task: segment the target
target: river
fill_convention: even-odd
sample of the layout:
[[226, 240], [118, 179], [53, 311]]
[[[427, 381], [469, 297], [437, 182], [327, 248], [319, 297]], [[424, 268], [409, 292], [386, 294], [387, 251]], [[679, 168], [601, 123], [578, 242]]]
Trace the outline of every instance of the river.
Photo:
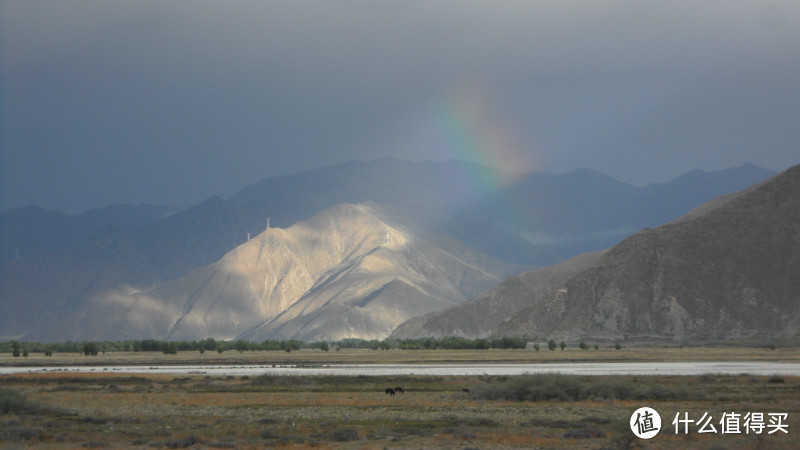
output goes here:
[[65, 372], [76, 373], [110, 373], [194, 375], [198, 374], [218, 376], [254, 376], [264, 374], [291, 376], [296, 375], [385, 376], [414, 375], [432, 375], [437, 376], [460, 375], [515, 375], [537, 373], [554, 373], [601, 376], [606, 375], [672, 375], [685, 376], [709, 374], [734, 375], [744, 374], [765, 376], [778, 375], [800, 375], [800, 363], [794, 362], [667, 362], [615, 363], [593, 362], [589, 363], [506, 364], [452, 364], [340, 365], [301, 366], [245, 365], [137, 366], [0, 367], [0, 374]]

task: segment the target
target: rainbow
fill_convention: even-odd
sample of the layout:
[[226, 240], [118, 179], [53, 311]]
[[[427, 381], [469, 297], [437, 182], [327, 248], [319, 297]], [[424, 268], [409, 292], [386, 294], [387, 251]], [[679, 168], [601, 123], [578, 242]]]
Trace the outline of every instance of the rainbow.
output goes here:
[[496, 171], [482, 170], [475, 170], [473, 175], [482, 190], [489, 192], [496, 191], [512, 183], [533, 166], [532, 155], [520, 143], [511, 125], [514, 121], [503, 118], [495, 104], [490, 101], [490, 96], [476, 84], [462, 84], [446, 93], [438, 103], [436, 114], [440, 139], [436, 139], [447, 147], [447, 153], [454, 159], [474, 162], [500, 170]]

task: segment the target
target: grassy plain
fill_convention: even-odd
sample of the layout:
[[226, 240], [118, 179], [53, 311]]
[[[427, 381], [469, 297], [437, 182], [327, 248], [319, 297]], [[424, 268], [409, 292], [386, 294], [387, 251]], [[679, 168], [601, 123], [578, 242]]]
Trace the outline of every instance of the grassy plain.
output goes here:
[[[440, 376], [349, 377], [317, 376], [288, 377], [265, 375], [246, 377], [180, 376], [147, 374], [40, 372], [0, 376], [0, 448], [98, 448], [367, 449], [597, 449], [636, 448], [665, 449], [800, 449], [800, 377], [711, 376], [683, 377], [643, 376], [595, 377], [568, 377], [554, 374], [544, 378], [476, 376]], [[101, 364], [186, 364], [194, 362], [228, 364], [299, 364], [438, 362], [609, 361], [798, 360], [797, 349], [683, 349], [617, 349], [551, 351], [340, 351], [253, 352], [197, 355], [123, 354], [92, 357], [65, 356], [41, 357], [49, 365], [85, 363], [87, 359], [103, 360]], [[788, 432], [749, 434], [698, 433], [694, 424], [687, 434], [675, 434], [671, 422], [678, 411], [698, 420], [707, 411], [718, 431], [723, 413], [763, 412], [788, 414]], [[647, 405], [662, 413], [662, 433], [647, 442], [633, 437], [626, 425], [634, 410]], [[542, 392], [581, 390], [581, 397], [542, 398]], [[385, 387], [403, 386], [406, 392], [392, 397], [384, 393]], [[27, 362], [37, 364], [38, 356], [30, 355]]]
[[350, 349], [324, 352], [320, 350], [304, 349], [290, 352], [280, 351], [251, 351], [239, 352], [230, 350], [223, 353], [211, 352], [179, 352], [173, 355], [166, 355], [159, 352], [112, 352], [95, 356], [85, 356], [77, 354], [55, 354], [49, 357], [34, 352], [27, 357], [13, 357], [8, 353], [0, 354], [0, 366], [32, 366], [107, 365], [256, 365], [260, 364], [273, 365], [371, 364], [456, 363], [537, 363], [560, 362], [661, 362], [684, 361], [800, 361], [800, 347], [775, 348], [777, 349], [744, 347], [636, 347], [617, 349], [609, 347], [586, 350], [574, 348], [551, 351], [545, 347], [539, 351], [506, 349], [476, 350], [382, 350]]

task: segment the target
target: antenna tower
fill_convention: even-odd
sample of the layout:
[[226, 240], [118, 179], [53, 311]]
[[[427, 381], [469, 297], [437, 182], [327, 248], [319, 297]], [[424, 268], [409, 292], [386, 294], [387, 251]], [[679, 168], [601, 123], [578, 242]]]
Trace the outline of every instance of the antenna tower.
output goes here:
[[269, 230], [270, 228], [270, 219], [268, 216], [267, 220], [267, 224], [266, 229]]

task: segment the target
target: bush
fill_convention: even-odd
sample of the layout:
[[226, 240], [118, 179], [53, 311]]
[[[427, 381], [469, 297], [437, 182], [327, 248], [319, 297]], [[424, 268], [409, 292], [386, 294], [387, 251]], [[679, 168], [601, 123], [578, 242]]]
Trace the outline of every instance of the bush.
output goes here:
[[511, 377], [501, 382], [480, 385], [473, 389], [473, 397], [488, 399], [496, 399], [526, 401], [546, 401], [550, 400], [567, 401], [575, 401], [591, 399], [611, 399], [632, 400], [655, 399], [662, 400], [687, 398], [688, 393], [685, 389], [673, 390], [661, 385], [639, 386], [626, 380], [554, 374], [535, 374]]
[[0, 432], [0, 440], [7, 441], [18, 441], [29, 440], [40, 437], [40, 431], [38, 430], [26, 427], [10, 427]]
[[358, 431], [354, 428], [343, 428], [335, 431], [331, 433], [329, 437], [331, 441], [342, 442], [353, 441], [359, 439]]
[[164, 445], [170, 448], [187, 448], [192, 446], [197, 442], [197, 438], [193, 435], [188, 436], [182, 439], [174, 439], [166, 441]]
[[8, 389], [0, 388], [0, 412], [4, 414], [13, 413], [19, 413], [24, 411], [26, 404], [24, 396], [16, 391]]
[[563, 435], [564, 438], [571, 439], [580, 439], [601, 438], [605, 438], [606, 434], [604, 431], [595, 429], [579, 429], [577, 430], [572, 430]]

